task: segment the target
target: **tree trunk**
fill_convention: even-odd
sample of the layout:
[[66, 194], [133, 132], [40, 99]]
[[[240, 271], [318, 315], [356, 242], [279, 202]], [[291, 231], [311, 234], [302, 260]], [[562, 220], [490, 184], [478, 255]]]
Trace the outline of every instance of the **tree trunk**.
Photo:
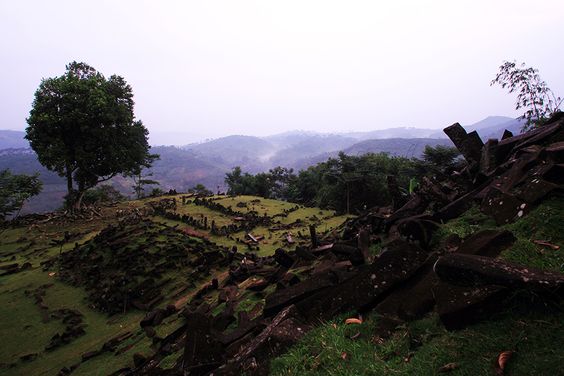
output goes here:
[[346, 213], [347, 215], [350, 214], [350, 197], [349, 184], [347, 181], [346, 186]]
[[83, 197], [86, 191], [87, 190], [79, 190], [77, 193], [76, 198], [76, 202], [75, 200], [74, 207], [75, 211], [80, 211], [81, 209], [81, 205]]
[[75, 196], [75, 192], [73, 188], [72, 169], [68, 163], [66, 166], [66, 170], [67, 190], [68, 191], [67, 198], [67, 204], [68, 208], [72, 211], [75, 211], [75, 202], [76, 198]]
[[72, 195], [73, 191], [72, 171], [72, 169], [71, 168], [67, 163], [66, 170], [67, 188], [68, 193], [69, 197]]
[[83, 181], [78, 181], [78, 189], [74, 198], [73, 207], [75, 211], [80, 211], [81, 209], [81, 205], [83, 197], [86, 191], [85, 185]]

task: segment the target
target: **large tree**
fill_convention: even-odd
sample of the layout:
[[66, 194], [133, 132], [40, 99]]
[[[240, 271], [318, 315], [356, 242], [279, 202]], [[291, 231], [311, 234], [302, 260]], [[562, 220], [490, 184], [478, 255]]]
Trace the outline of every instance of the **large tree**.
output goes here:
[[131, 87], [122, 77], [114, 75], [107, 78], [85, 63], [73, 62], [66, 67], [66, 73], [59, 77], [43, 79], [35, 94], [35, 98], [27, 122], [26, 136], [41, 163], [49, 169], [66, 178], [69, 201], [74, 208], [80, 208], [82, 196], [86, 190], [119, 174], [128, 174], [142, 167], [149, 167], [154, 158], [150, 153], [147, 138], [148, 132], [141, 121], [135, 119], [133, 95]]

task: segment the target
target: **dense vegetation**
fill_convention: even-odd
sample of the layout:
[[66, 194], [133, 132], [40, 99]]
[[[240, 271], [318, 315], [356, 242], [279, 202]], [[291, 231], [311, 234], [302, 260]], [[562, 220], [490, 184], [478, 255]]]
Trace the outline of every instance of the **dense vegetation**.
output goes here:
[[413, 188], [413, 183], [426, 175], [437, 175], [452, 168], [458, 155], [457, 149], [439, 145], [435, 147], [426, 146], [422, 160], [391, 156], [386, 153], [370, 153], [359, 156], [350, 156], [340, 152], [337, 158], [330, 158], [326, 161], [296, 173], [291, 169], [280, 167], [272, 169], [268, 172], [255, 174], [243, 173], [240, 167], [235, 167], [231, 172], [226, 174], [225, 182], [228, 187], [228, 193], [237, 195], [242, 194], [257, 195], [263, 197], [280, 199], [305, 205], [331, 209], [343, 213], [354, 213], [367, 208], [385, 205], [391, 201], [391, 194], [388, 189], [387, 180], [388, 176], [394, 176], [403, 194], [407, 196]]

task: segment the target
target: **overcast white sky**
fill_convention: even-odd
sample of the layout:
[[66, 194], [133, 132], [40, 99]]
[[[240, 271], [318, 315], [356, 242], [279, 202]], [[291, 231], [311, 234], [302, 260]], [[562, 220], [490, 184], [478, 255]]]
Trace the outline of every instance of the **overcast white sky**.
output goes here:
[[514, 110], [514, 98], [498, 87], [488, 86], [503, 60], [519, 60], [536, 67], [553, 90], [564, 96], [564, 53], [562, 49], [564, 1], [451, 1], [364, 1], [294, 0], [158, 1], [0, 0], [0, 129], [24, 130], [35, 91], [42, 78], [63, 75], [66, 64], [74, 60], [86, 62], [105, 75], [120, 74], [132, 85], [136, 103], [136, 114], [152, 132], [181, 132], [190, 140], [232, 134], [266, 135], [296, 129], [326, 132], [371, 130], [399, 126], [441, 128], [457, 121], [467, 125], [490, 115], [519, 116]]

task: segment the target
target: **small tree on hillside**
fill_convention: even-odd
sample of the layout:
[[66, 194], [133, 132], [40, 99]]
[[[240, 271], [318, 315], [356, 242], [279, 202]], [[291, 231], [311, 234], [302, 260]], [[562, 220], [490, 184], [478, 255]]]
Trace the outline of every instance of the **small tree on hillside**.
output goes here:
[[28, 123], [26, 139], [30, 141], [31, 148], [36, 152], [39, 160], [44, 166], [66, 178], [69, 201], [74, 209], [80, 209], [82, 197], [88, 189], [119, 174], [127, 174], [140, 167], [148, 167], [153, 160], [151, 156], [147, 139], [148, 132], [140, 120], [135, 120], [133, 110], [134, 106], [132, 89], [122, 77], [114, 75], [107, 79], [93, 68], [84, 63], [73, 62], [67, 66], [65, 74], [59, 77], [44, 79], [36, 92]]
[[198, 184], [193, 187], [189, 189], [188, 188], [188, 193], [192, 193], [198, 196], [209, 196], [213, 195], [213, 192], [205, 187], [203, 184]]
[[84, 196], [82, 201], [84, 205], [110, 204], [122, 201], [126, 199], [117, 189], [110, 185], [106, 184], [103, 184], [87, 191]]
[[[132, 171], [133, 172], [129, 174], [132, 178], [134, 183], [133, 187], [133, 191], [135, 194], [137, 199], [141, 199], [144, 195], [145, 187], [151, 185], [159, 185], [161, 184], [157, 181], [149, 178], [153, 175], [152, 171], [146, 174], [143, 173], [144, 168], [140, 166]], [[151, 165], [152, 161], [160, 157], [157, 155], [150, 155], [151, 160], [149, 163]]]
[[522, 117], [527, 122], [522, 130], [526, 130], [536, 126], [541, 126], [553, 114], [558, 111], [563, 101], [560, 97], [556, 96], [543, 80], [539, 77], [538, 70], [531, 67], [526, 67], [524, 63], [518, 64], [515, 61], [511, 62], [505, 61], [499, 68], [499, 72], [489, 85], [499, 84], [503, 88], [508, 88], [510, 93], [517, 92], [516, 109], [526, 109]]
[[256, 178], [248, 173], [243, 173], [240, 166], [235, 166], [231, 172], [226, 173], [224, 181], [228, 188], [227, 194], [231, 195], [237, 195], [256, 194]]
[[454, 165], [457, 157], [461, 155], [457, 148], [448, 146], [438, 145], [434, 147], [427, 145], [426, 146], [423, 153], [423, 159], [426, 163], [441, 169], [446, 169]]
[[141, 199], [144, 195], [145, 187], [151, 185], [159, 185], [161, 184], [157, 181], [151, 179], [147, 179], [153, 174], [151, 172], [150, 174], [144, 175], [140, 174], [136, 175], [133, 176], [134, 185], [133, 186], [133, 190], [135, 194], [137, 199]]
[[24, 175], [14, 175], [8, 169], [0, 171], [0, 221], [4, 220], [6, 216], [20, 211], [25, 201], [40, 192], [42, 188], [42, 184], [38, 177], [38, 174], [32, 176]]

